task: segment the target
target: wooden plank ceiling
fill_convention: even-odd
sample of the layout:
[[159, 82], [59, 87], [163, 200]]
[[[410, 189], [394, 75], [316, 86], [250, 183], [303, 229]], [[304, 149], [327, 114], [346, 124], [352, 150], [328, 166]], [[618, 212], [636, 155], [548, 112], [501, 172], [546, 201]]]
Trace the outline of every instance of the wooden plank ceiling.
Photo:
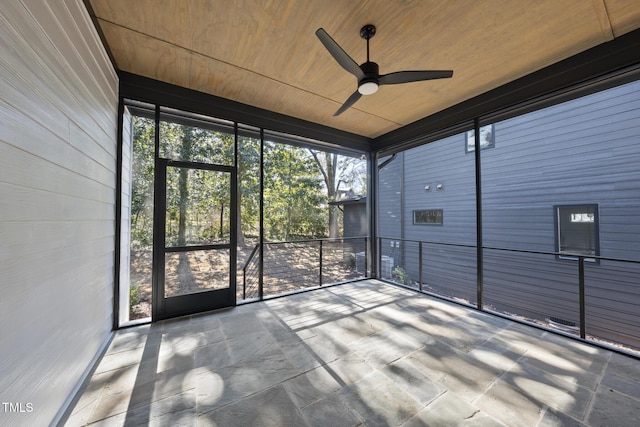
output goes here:
[[[119, 69], [373, 138], [468, 99], [640, 27], [640, 0], [541, 0], [531, 1], [481, 0], [368, 0], [364, 1], [236, 0], [89, 0], [98, 22]], [[322, 26], [358, 64], [366, 61], [366, 44], [359, 34], [360, 28], [369, 22], [377, 27], [377, 34], [371, 41], [371, 60], [379, 64], [381, 73], [417, 69], [453, 69], [454, 78], [381, 87], [376, 94], [361, 98], [354, 106], [338, 117], [332, 115], [357, 87], [356, 79], [337, 64], [313, 33]]]

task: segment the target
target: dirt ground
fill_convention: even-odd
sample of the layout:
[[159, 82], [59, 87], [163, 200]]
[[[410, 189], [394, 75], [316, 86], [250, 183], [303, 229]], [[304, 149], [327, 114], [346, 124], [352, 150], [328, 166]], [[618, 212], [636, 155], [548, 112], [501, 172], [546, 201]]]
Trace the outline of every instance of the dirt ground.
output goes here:
[[[263, 296], [269, 296], [320, 285], [320, 248], [318, 242], [305, 243], [266, 244], [264, 250], [263, 285]], [[229, 250], [208, 250], [167, 254], [165, 261], [165, 296], [175, 296], [228, 287], [229, 279]], [[131, 251], [130, 292], [131, 303], [130, 320], [151, 317], [152, 263], [152, 250]], [[355, 272], [353, 254], [349, 252], [350, 248], [335, 243], [324, 244], [322, 250], [322, 284], [329, 284], [361, 277], [362, 273]], [[258, 297], [258, 255], [254, 257], [244, 273], [243, 268], [255, 246], [237, 248], [237, 301]]]

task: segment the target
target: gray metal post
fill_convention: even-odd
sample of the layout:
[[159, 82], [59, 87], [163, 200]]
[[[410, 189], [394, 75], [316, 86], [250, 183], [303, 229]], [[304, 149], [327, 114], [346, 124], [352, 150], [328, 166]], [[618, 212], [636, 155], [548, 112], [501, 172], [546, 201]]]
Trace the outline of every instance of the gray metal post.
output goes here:
[[578, 264], [579, 274], [579, 297], [580, 319], [580, 337], [584, 339], [586, 338], [586, 324], [585, 301], [585, 282], [584, 261], [584, 257], [580, 255]]
[[422, 262], [423, 248], [422, 241], [420, 241], [419, 244], [418, 248], [419, 264], [419, 288], [421, 292], [423, 289], [422, 283], [423, 269], [423, 260]]
[[322, 286], [323, 282], [323, 273], [322, 275], [323, 269], [323, 240], [319, 240], [319, 286]]

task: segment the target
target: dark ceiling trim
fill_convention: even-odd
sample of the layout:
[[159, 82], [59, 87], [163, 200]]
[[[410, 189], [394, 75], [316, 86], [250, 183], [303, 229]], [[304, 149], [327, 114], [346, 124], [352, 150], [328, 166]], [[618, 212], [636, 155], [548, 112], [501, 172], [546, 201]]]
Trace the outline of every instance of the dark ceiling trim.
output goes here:
[[109, 58], [113, 68], [117, 70], [116, 63], [115, 59], [100, 25], [97, 17], [89, 0], [83, 0], [83, 4], [87, 10], [104, 48]]
[[237, 122], [275, 131], [312, 139], [338, 146], [359, 153], [370, 152], [370, 139], [366, 137], [256, 107], [186, 88], [118, 70], [120, 81], [120, 96], [126, 98], [169, 107]]
[[[624, 72], [625, 78], [613, 79], [602, 79], [602, 85], [586, 84], [590, 81], [634, 66], [640, 63], [640, 30], [636, 30], [610, 41], [602, 44], [468, 100], [373, 139], [371, 143], [373, 151], [393, 151], [395, 145], [406, 145], [407, 141], [423, 139], [427, 135], [448, 128], [453, 128], [457, 124], [470, 121], [477, 117], [492, 115], [503, 118], [508, 117], [511, 108], [513, 115], [524, 113], [528, 104], [531, 110], [540, 108], [610, 87], [623, 83], [637, 77], [636, 73]], [[560, 92], [564, 93], [562, 97], [556, 96]], [[569, 90], [578, 87], [582, 90]]]

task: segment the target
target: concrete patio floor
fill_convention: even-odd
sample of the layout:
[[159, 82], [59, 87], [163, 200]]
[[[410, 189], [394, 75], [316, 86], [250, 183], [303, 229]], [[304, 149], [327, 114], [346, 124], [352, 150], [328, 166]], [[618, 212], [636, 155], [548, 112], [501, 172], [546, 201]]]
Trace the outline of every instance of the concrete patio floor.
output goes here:
[[640, 361], [544, 331], [372, 280], [345, 284], [220, 311], [118, 331], [65, 425], [69, 426], [88, 425], [96, 426], [143, 425], [170, 426], [383, 426], [638, 426], [640, 418]]

